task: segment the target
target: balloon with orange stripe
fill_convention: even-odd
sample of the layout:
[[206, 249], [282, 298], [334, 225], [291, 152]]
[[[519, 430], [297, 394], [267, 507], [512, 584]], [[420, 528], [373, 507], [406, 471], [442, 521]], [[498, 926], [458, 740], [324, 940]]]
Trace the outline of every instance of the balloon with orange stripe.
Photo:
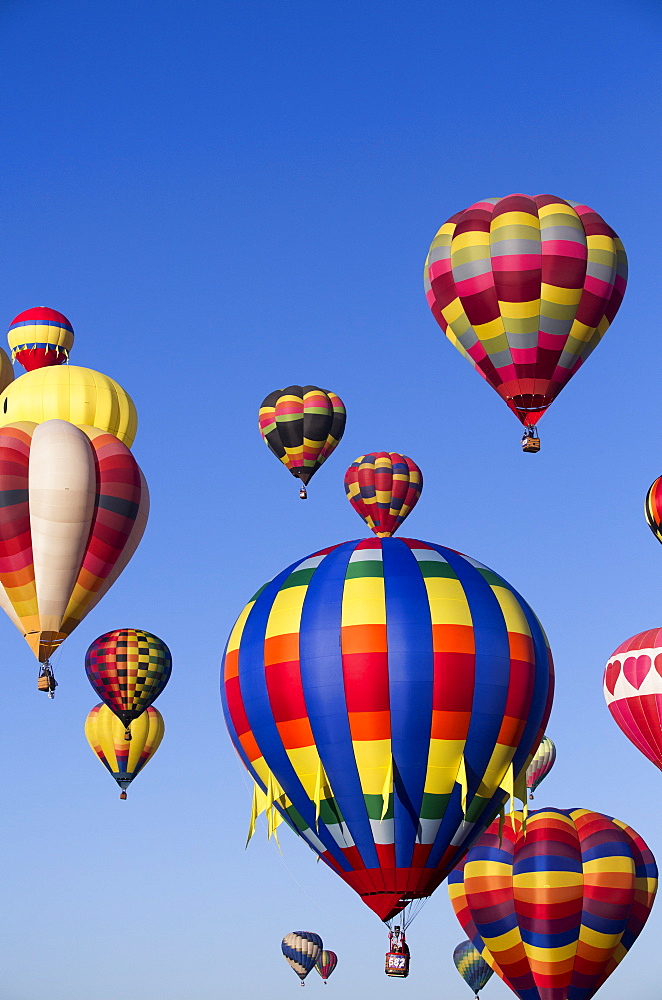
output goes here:
[[651, 530], [659, 541], [662, 542], [662, 476], [656, 479], [651, 486], [648, 491], [645, 502], [645, 514], [647, 522]]
[[589, 1000], [627, 954], [647, 921], [657, 888], [657, 869], [654, 857], [642, 838], [625, 823], [592, 810], [547, 808], [530, 814], [524, 827], [519, 811], [501, 826], [496, 820], [449, 877], [449, 893], [457, 918], [473, 944], [520, 1000]]

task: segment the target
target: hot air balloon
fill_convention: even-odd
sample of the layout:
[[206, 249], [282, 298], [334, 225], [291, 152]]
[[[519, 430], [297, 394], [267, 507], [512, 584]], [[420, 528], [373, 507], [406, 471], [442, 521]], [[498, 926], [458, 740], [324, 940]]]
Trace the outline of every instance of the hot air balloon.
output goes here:
[[259, 430], [270, 450], [286, 466], [293, 476], [301, 481], [300, 498], [307, 499], [306, 486], [313, 475], [335, 449], [343, 435], [346, 419], [346, 412], [343, 402], [335, 393], [312, 386], [293, 385], [270, 393], [264, 400], [259, 411]]
[[649, 527], [658, 540], [662, 543], [662, 477], [658, 477], [651, 486], [647, 494], [645, 502], [645, 514]]
[[0, 396], [0, 426], [22, 421], [38, 423], [53, 419], [65, 420], [77, 425], [88, 425], [110, 433], [130, 448], [137, 432], [137, 413], [132, 400], [117, 382], [105, 375], [87, 368], [66, 365], [62, 367], [43, 367], [26, 373], [11, 383]]
[[314, 968], [322, 951], [323, 945], [321, 937], [314, 932], [302, 931], [288, 933], [282, 940], [281, 949], [285, 959], [301, 980], [302, 986], [309, 972]]
[[590, 1000], [630, 949], [647, 920], [657, 888], [656, 861], [641, 837], [624, 823], [588, 809], [549, 809], [531, 813], [524, 829], [520, 812], [499, 831], [499, 822], [494, 823], [449, 878], [449, 891], [456, 916], [478, 951], [488, 950], [494, 969], [521, 1000]]
[[425, 286], [430, 309], [450, 341], [490, 384], [527, 428], [523, 440], [524, 451], [539, 451], [539, 441], [532, 428], [597, 345], [618, 311], [627, 283], [627, 260], [621, 241], [599, 215], [585, 205], [548, 195], [530, 196], [515, 194], [502, 198], [488, 198], [451, 217], [438, 232], [430, 248], [425, 266]]
[[474, 993], [477, 1000], [479, 992], [486, 984], [493, 974], [493, 970], [482, 957], [480, 953], [470, 940], [462, 941], [453, 951], [453, 961], [458, 972]]
[[332, 951], [323, 950], [315, 965], [316, 970], [319, 974], [325, 984], [336, 967], [338, 959], [336, 954]]
[[545, 735], [542, 740], [538, 749], [526, 772], [526, 779], [527, 787], [530, 792], [530, 798], [533, 799], [533, 793], [552, 768], [556, 759], [556, 749], [554, 744], [550, 738]]
[[[50, 656], [109, 589], [133, 555], [145, 528], [150, 500], [144, 478], [128, 448], [112, 435], [90, 427], [78, 427], [59, 419], [36, 425], [27, 421], [0, 427], [0, 495], [4, 498], [0, 513], [0, 604], [29, 644], [40, 663], [47, 663]], [[50, 666], [41, 673], [50, 674]]]
[[291, 565], [260, 590], [242, 612], [227, 643], [222, 674], [222, 696], [226, 722], [234, 747], [256, 782], [251, 833], [256, 814], [265, 807], [272, 828], [282, 817], [382, 920], [390, 920], [412, 902], [428, 897], [512, 794], [542, 737], [551, 705], [554, 670], [543, 629], [528, 605], [502, 578], [478, 562], [440, 545], [405, 538], [371, 538], [347, 542], [318, 552]]
[[662, 629], [653, 629], [635, 635], [618, 646], [610, 658], [604, 673], [603, 689], [606, 702], [612, 716], [623, 733], [649, 760], [662, 770], [662, 724], [660, 720], [660, 705], [662, 701]]
[[15, 317], [10, 326], [7, 337], [12, 354], [12, 360], [17, 360], [28, 372], [40, 368], [60, 365], [67, 361], [74, 339], [73, 327], [69, 321], [62, 313], [48, 307], [36, 307], [24, 311]]
[[124, 725], [106, 705], [100, 704], [93, 708], [86, 719], [85, 734], [91, 747], [118, 784], [121, 790], [120, 799], [127, 799], [126, 789], [157, 750], [163, 737], [165, 729], [163, 718], [157, 708], [149, 707], [133, 722], [132, 739], [129, 744], [124, 738]]
[[346, 495], [351, 505], [377, 537], [391, 537], [418, 502], [423, 485], [422, 471], [409, 457], [395, 453], [377, 452], [364, 455], [355, 460], [346, 472], [344, 481]]
[[97, 694], [125, 726], [125, 740], [131, 740], [130, 724], [152, 704], [164, 689], [170, 677], [172, 666], [171, 654], [166, 644], [152, 633], [134, 629], [119, 629], [104, 634], [96, 639], [87, 650], [85, 664], [87, 676]]

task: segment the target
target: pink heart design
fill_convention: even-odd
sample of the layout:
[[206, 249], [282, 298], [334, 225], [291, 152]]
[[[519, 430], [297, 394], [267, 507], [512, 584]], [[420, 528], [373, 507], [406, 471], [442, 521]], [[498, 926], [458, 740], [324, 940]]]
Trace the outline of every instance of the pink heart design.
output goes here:
[[662, 653], [658, 653], [655, 657], [654, 661], [654, 665], [656, 670], [661, 677], [662, 675]]
[[638, 690], [651, 668], [652, 664], [651, 657], [647, 654], [642, 654], [638, 656], [628, 656], [623, 665], [623, 672], [628, 681]]

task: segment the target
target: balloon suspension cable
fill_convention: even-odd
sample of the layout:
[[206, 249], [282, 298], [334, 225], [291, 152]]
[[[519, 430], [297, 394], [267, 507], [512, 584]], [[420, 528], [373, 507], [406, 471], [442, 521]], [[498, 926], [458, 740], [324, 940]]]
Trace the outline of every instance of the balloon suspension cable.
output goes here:
[[[300, 499], [305, 500], [307, 499], [307, 492], [306, 487], [302, 485], [299, 491], [299, 495]], [[303, 982], [302, 985], [304, 985]]]

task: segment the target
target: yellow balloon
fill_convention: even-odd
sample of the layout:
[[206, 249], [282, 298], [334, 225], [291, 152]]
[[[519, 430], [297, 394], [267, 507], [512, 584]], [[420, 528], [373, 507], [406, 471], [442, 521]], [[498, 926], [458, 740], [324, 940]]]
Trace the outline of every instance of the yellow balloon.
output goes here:
[[14, 374], [12, 362], [6, 352], [0, 348], [0, 392], [4, 390], [14, 379]]
[[129, 743], [125, 738], [125, 726], [105, 704], [98, 704], [88, 715], [85, 725], [85, 734], [91, 748], [115, 779], [122, 791], [122, 798], [126, 798], [126, 788], [158, 749], [165, 731], [163, 718], [158, 710], [151, 706], [130, 724], [131, 739]]
[[69, 365], [63, 365], [36, 369], [21, 376], [7, 386], [0, 396], [0, 426], [21, 421], [41, 423], [51, 419], [60, 419], [75, 424], [90, 425], [112, 434], [130, 448], [137, 432], [137, 413], [134, 403], [124, 389], [110, 377], [90, 369]]

